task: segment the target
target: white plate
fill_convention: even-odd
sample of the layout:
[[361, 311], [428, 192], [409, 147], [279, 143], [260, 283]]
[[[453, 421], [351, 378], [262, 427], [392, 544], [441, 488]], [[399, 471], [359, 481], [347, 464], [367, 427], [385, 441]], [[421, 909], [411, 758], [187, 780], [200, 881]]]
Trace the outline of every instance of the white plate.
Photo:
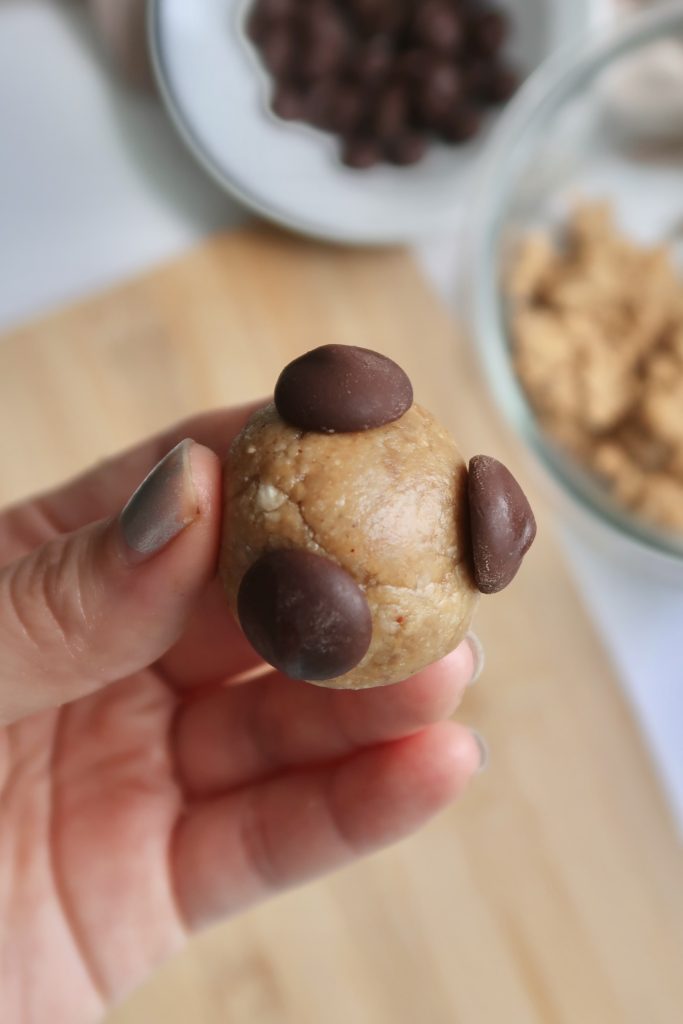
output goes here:
[[[467, 174], [488, 133], [485, 129], [475, 142], [459, 147], [435, 146], [421, 163], [408, 169], [385, 166], [359, 172], [344, 167], [337, 158], [334, 138], [307, 126], [281, 122], [267, 110], [269, 82], [261, 67], [256, 53], [243, 32], [243, 20], [252, 0], [150, 0], [149, 30], [156, 73], [166, 105], [183, 138], [202, 165], [226, 190], [264, 217], [308, 235], [346, 243], [375, 244], [402, 242], [452, 231], [461, 213], [459, 200]], [[499, 5], [508, 10], [516, 27], [509, 57], [526, 72], [530, 72], [553, 50], [587, 28], [589, 0], [500, 0]]]

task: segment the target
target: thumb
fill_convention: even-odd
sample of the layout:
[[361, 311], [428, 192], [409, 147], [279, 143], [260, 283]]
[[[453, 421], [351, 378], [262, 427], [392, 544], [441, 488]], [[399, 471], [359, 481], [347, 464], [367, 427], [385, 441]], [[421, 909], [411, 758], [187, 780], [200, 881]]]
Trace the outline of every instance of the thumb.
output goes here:
[[154, 662], [177, 640], [199, 594], [215, 572], [220, 530], [221, 472], [217, 454], [187, 439], [171, 451], [149, 474], [118, 517], [93, 524], [54, 540], [0, 571], [0, 723], [6, 723], [48, 707], [57, 706], [87, 694]]

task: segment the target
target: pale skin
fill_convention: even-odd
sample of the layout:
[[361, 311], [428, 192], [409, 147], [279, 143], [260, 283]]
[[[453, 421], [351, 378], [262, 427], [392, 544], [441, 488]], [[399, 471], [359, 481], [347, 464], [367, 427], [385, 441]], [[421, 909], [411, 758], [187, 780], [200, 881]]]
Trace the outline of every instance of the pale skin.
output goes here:
[[[221, 519], [221, 456], [246, 417], [245, 409], [202, 416], [111, 461], [70, 485], [0, 514], [0, 987], [3, 1021], [24, 1024], [93, 1024], [185, 943], [195, 929], [231, 915], [285, 887], [300, 883], [410, 834], [459, 795], [479, 767], [479, 747], [469, 731], [450, 720], [475, 669], [469, 644], [416, 677], [390, 688], [353, 693], [327, 690], [288, 680], [260, 664], [229, 615], [216, 575]], [[189, 457], [196, 498], [192, 518], [182, 531], [149, 558], [130, 557], [117, 514], [154, 463], [182, 437], [194, 438]], [[261, 673], [250, 681], [235, 681], [260, 667]]]

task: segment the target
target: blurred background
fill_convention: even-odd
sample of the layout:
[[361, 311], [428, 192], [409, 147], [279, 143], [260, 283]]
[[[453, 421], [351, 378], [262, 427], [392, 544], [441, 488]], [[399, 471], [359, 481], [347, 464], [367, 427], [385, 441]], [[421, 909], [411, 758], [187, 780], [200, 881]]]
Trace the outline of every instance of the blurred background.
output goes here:
[[403, 4], [231, 0], [3, 0], [0, 10], [0, 421], [10, 442], [0, 454], [0, 503], [16, 500], [193, 411], [262, 395], [292, 355], [326, 341], [366, 345], [393, 355], [410, 373], [418, 399], [445, 419], [467, 457], [482, 449], [502, 456], [524, 483], [539, 519], [539, 537], [513, 590], [484, 603], [478, 628], [488, 652], [486, 673], [465, 701], [462, 718], [486, 736], [491, 764], [459, 806], [401, 846], [208, 932], [111, 1017], [111, 1024], [188, 1021], [264, 1024], [494, 1024], [672, 1024], [683, 1016], [683, 657], [683, 291], [679, 285], [683, 144], [683, 4], [511, 0], [494, 4], [413, 0], [408, 28]]

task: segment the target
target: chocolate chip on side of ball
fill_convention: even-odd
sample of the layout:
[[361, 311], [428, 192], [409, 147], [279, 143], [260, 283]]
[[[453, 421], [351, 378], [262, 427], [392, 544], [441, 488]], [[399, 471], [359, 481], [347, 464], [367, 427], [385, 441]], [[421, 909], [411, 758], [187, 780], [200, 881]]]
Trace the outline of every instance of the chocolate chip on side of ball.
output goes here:
[[291, 678], [314, 682], [326, 681], [343, 675], [357, 666], [368, 651], [372, 635], [372, 620], [367, 600], [362, 590], [350, 574], [330, 559], [308, 551], [281, 549], [267, 552], [255, 561], [242, 579], [237, 596], [238, 617], [245, 636], [264, 660]]
[[536, 522], [528, 501], [517, 481], [506, 467], [494, 458], [480, 455], [471, 459], [469, 466], [468, 489], [474, 572], [477, 587], [484, 594], [496, 593], [507, 587], [516, 574], [536, 535]]
[[374, 351], [358, 347], [332, 344], [309, 351], [286, 366], [278, 378], [274, 394], [275, 405], [280, 416], [287, 422], [304, 430], [327, 433], [363, 431], [383, 426], [401, 417], [413, 403], [412, 385], [404, 371], [391, 359]]

